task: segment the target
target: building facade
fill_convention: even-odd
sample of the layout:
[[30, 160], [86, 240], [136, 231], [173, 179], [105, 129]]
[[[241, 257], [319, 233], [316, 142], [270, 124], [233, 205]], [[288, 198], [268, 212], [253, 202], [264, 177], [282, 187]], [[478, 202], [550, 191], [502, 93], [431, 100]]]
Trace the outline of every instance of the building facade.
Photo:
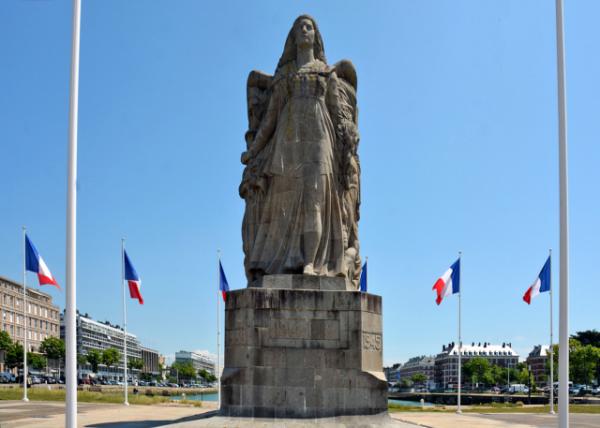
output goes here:
[[[101, 353], [105, 350], [111, 348], [116, 348], [121, 357], [120, 361], [113, 366], [109, 367], [103, 364], [99, 365], [97, 373], [93, 373], [91, 365], [87, 363], [78, 363], [78, 378], [97, 377], [108, 380], [124, 381], [124, 331], [119, 325], [114, 325], [107, 321], [103, 322], [95, 321], [88, 314], [82, 315], [78, 312], [76, 318], [77, 354], [85, 356], [92, 350], [96, 350]], [[127, 332], [127, 357], [129, 361], [131, 358], [142, 359], [142, 354], [140, 344], [135, 334]], [[128, 378], [135, 379], [138, 377], [140, 370], [132, 369], [128, 367]], [[65, 339], [64, 314], [61, 314], [61, 338]]]
[[[510, 343], [503, 343], [500, 345], [493, 345], [487, 342], [475, 344], [474, 342], [470, 345], [463, 345], [461, 348], [461, 365], [473, 358], [478, 357], [487, 359], [491, 365], [512, 368], [517, 366], [519, 356], [512, 348]], [[434, 380], [436, 388], [445, 389], [455, 389], [458, 385], [458, 345], [454, 342], [443, 346], [442, 352], [435, 357]], [[468, 383], [463, 376], [462, 384]]]
[[[0, 276], [0, 295], [1, 329], [9, 334], [12, 340], [22, 345], [27, 334], [27, 347], [30, 352], [38, 352], [42, 341], [49, 336], [58, 337], [60, 333], [60, 323], [59, 308], [53, 304], [51, 296], [36, 289], [27, 287], [26, 308], [23, 303], [23, 286], [16, 282]], [[0, 360], [0, 371], [5, 371], [4, 362]], [[25, 322], [25, 316], [27, 320], [27, 329]]]
[[548, 384], [548, 375], [546, 371], [546, 367], [549, 362], [549, 354], [550, 348], [546, 345], [536, 345], [533, 349], [529, 354], [526, 360], [527, 365], [531, 367], [531, 372], [533, 375], [536, 385], [540, 386]]
[[389, 383], [394, 384], [400, 382], [401, 378], [400, 375], [400, 369], [402, 365], [400, 363], [396, 363], [389, 367], [384, 367], [384, 373], [388, 382]]
[[216, 373], [215, 366], [215, 358], [207, 352], [203, 352], [183, 351], [184, 350], [175, 353], [175, 362], [184, 363], [191, 362], [196, 372], [203, 369], [214, 375]]
[[140, 347], [143, 364], [142, 372], [148, 374], [153, 377], [157, 377], [161, 376], [160, 363], [160, 356], [158, 351], [142, 346]]
[[409, 359], [399, 370], [401, 379], [410, 379], [417, 374], [423, 374], [426, 378], [424, 385], [426, 388], [430, 389], [434, 388], [434, 379], [435, 357], [431, 356], [420, 356]]

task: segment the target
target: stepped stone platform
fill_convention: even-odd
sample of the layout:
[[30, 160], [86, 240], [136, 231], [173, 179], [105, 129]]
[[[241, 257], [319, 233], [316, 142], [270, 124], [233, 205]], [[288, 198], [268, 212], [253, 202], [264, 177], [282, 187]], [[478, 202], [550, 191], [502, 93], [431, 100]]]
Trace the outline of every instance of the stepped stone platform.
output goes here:
[[221, 380], [221, 416], [272, 418], [318, 418], [348, 415], [373, 415], [387, 412], [387, 385], [382, 368], [382, 326], [381, 297], [356, 291], [347, 291], [346, 279], [331, 277], [314, 277], [302, 275], [274, 275], [263, 277], [259, 287], [252, 287], [228, 293], [225, 320], [225, 366]]
[[224, 417], [213, 414], [207, 414], [205, 418], [200, 417], [190, 418], [190, 421], [169, 425], [169, 427], [202, 427], [221, 428], [225, 427], [230, 428], [268, 428], [272, 427], [281, 428], [311, 427], [332, 428], [415, 428], [417, 425], [392, 419], [387, 413], [367, 416], [342, 416], [310, 419], [268, 418], [232, 417]]

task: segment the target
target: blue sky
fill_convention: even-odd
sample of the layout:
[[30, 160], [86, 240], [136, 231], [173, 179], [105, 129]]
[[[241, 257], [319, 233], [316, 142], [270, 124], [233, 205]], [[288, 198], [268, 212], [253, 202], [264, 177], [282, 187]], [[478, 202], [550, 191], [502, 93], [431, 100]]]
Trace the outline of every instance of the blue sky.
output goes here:
[[[240, 229], [244, 203], [236, 194], [243, 168], [239, 161], [247, 128], [245, 82], [250, 69], [273, 72], [292, 22], [301, 13], [313, 14], [320, 26], [329, 63], [349, 58], [357, 67], [362, 191], [360, 234], [362, 255], [369, 256], [369, 290], [384, 297], [384, 363], [402, 362], [414, 355], [439, 353], [443, 344], [456, 339], [456, 297], [436, 307], [431, 285], [463, 251], [463, 341], [511, 342], [521, 354], [548, 340], [548, 296], [541, 296], [529, 308], [520, 298], [540, 270], [550, 248], [558, 249], [558, 167], [554, 1], [318, 1], [207, 2], [176, 0], [83, 0], [80, 85], [77, 306], [97, 319], [121, 323], [120, 272], [120, 238], [126, 236], [128, 252], [143, 280], [144, 307], [129, 301], [128, 326], [147, 345], [169, 355], [180, 349], [216, 349], [217, 248], [222, 250], [224, 267], [232, 289], [245, 287]], [[0, 4], [0, 196], [0, 276], [21, 279], [21, 225], [27, 225], [31, 237], [58, 280], [64, 285], [67, 133], [71, 34], [71, 2], [66, 0], [3, 0]], [[600, 52], [599, 2], [579, 0], [565, 2], [567, 68], [571, 250], [571, 331], [600, 327], [597, 315], [600, 223], [600, 144]], [[45, 287], [62, 309], [65, 293]], [[554, 281], [558, 285], [558, 254], [555, 250]]]

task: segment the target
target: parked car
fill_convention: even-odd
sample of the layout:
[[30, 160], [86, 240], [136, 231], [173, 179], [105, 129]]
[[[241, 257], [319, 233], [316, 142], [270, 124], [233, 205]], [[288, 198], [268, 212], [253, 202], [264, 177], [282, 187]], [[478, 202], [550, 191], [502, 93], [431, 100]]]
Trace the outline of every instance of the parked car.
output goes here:
[[16, 380], [15, 376], [12, 373], [8, 372], [0, 372], [0, 383], [14, 383]]
[[529, 393], [529, 388], [524, 384], [511, 384], [509, 388], [509, 393], [512, 394], [518, 393], [527, 394]]

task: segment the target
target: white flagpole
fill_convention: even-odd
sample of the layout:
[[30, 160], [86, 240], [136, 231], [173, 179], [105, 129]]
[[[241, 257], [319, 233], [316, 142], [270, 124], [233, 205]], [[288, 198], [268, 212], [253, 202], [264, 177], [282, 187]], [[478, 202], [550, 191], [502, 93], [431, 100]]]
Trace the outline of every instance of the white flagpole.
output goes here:
[[559, 428], [569, 428], [569, 395], [568, 391], [569, 377], [569, 331], [568, 327], [569, 317], [569, 276], [568, 269], [569, 265], [568, 242], [568, 192], [567, 137], [566, 94], [563, 25], [563, 0], [556, 0], [556, 26], [557, 48], [557, 75], [559, 130], [559, 167], [560, 221], [560, 293], [559, 324]]
[[[554, 407], [554, 386], [553, 388], [554, 380], [554, 375], [553, 352], [553, 289], [551, 276], [553, 272], [550, 272], [550, 295], [549, 293], [550, 301], [550, 352], [549, 356], [550, 360], [550, 414], [555, 414]], [[550, 266], [552, 266], [552, 261], [551, 259], [552, 251], [550, 248], [549, 252], [550, 262]]]
[[[457, 409], [456, 413], [462, 413], [461, 405], [462, 373], [462, 368], [461, 359], [462, 349], [461, 326], [461, 304], [462, 284], [459, 283], [461, 288], [458, 294], [458, 345], [458, 386], [457, 405]], [[459, 252], [459, 264], [462, 272], [462, 267], [460, 264], [461, 254], [463, 253]], [[460, 276], [463, 276], [461, 271]], [[459, 276], [459, 282], [461, 278]]]
[[26, 228], [24, 227], [22, 228], [23, 236], [23, 303], [24, 325], [24, 333], [23, 362], [24, 360], [23, 369], [23, 385], [24, 391], [22, 401], [28, 402], [27, 379], [28, 370], [27, 363], [27, 351], [28, 347], [27, 336], [28, 331], [27, 314], [27, 298], [26, 287], [27, 289], [26, 280]]
[[77, 381], [76, 342], [76, 211], [77, 153], [78, 107], [79, 55], [80, 45], [80, 32], [81, 0], [73, 0], [73, 24], [71, 70], [68, 162], [67, 203], [66, 252], [66, 295], [65, 316], [66, 350], [65, 364], [66, 390], [65, 424], [67, 428], [77, 428]]
[[128, 398], [128, 389], [127, 356], [127, 317], [126, 294], [125, 283], [124, 264], [124, 260], [125, 240], [126, 239], [122, 238], [121, 243], [121, 262], [122, 267], [121, 272], [121, 279], [123, 302], [123, 320], [124, 332], [123, 341], [124, 353], [123, 357], [124, 371], [124, 405], [127, 406], [129, 405]]
[[221, 395], [220, 372], [220, 300], [222, 294], [220, 288], [220, 274], [221, 264], [220, 266], [221, 252], [219, 248], [218, 253], [218, 271], [217, 269], [218, 277], [217, 275], [218, 283], [217, 306], [217, 352], [216, 373], [218, 388], [218, 408], [220, 411], [221, 401]]

